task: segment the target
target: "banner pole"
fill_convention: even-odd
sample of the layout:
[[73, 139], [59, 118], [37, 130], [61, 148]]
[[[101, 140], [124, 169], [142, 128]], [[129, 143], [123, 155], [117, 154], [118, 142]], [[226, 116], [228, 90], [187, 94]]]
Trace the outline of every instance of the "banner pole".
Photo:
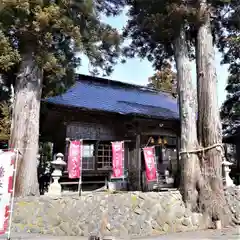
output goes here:
[[81, 154], [80, 159], [81, 163], [80, 161], [80, 176], [79, 178], [78, 191], [80, 197], [82, 194], [82, 166], [83, 152], [83, 140], [80, 140], [80, 144], [81, 142], [80, 147], [81, 145], [80, 154]]
[[69, 153], [70, 140], [71, 139], [67, 138], [66, 139], [65, 154], [67, 163], [66, 167], [67, 169], [64, 169], [68, 171], [68, 161]]
[[125, 145], [123, 140], [122, 145], [123, 158], [122, 162], [123, 160], [123, 167], [122, 165], [123, 170], [122, 168], [123, 174], [123, 184], [124, 186], [125, 174], [125, 150], [124, 152], [125, 148]]
[[158, 170], [158, 166], [156, 158], [156, 150], [155, 149], [156, 149], [154, 145], [154, 156], [156, 170], [157, 182], [157, 191], [159, 191], [159, 177]]
[[14, 166], [15, 164], [13, 171], [14, 174], [13, 181], [12, 195], [11, 202], [10, 210], [9, 223], [8, 231], [7, 236], [7, 240], [10, 240], [11, 238], [11, 232], [12, 220], [14, 205], [15, 191], [16, 179], [18, 163], [19, 154], [19, 150], [17, 148], [16, 153], [16, 160]]

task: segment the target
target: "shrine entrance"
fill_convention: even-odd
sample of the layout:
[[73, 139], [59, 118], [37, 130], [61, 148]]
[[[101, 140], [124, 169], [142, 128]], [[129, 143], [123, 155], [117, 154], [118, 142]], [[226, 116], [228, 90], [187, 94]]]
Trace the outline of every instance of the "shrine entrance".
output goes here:
[[178, 173], [179, 164], [178, 163], [177, 138], [178, 137], [163, 136], [153, 136], [142, 136], [141, 141], [142, 139], [142, 147], [149, 146], [155, 146], [155, 159], [157, 167], [158, 175], [158, 182], [154, 183], [147, 183], [145, 175], [145, 166], [143, 153], [141, 154], [142, 166], [142, 180], [143, 190], [153, 190], [153, 188], [157, 188], [161, 189], [172, 188], [175, 186], [174, 182], [177, 177]]

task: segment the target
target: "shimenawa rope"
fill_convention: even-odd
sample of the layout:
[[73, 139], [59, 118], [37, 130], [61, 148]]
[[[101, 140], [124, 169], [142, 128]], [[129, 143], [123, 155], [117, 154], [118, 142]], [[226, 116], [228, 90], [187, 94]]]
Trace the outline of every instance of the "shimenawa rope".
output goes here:
[[[190, 150], [181, 150], [179, 153], [179, 155], [183, 154], [187, 154], [194, 153], [204, 152], [211, 149], [216, 148], [218, 148], [218, 149], [216, 150], [220, 151], [222, 150], [223, 152], [223, 147], [222, 143], [218, 143], [214, 144], [210, 146], [202, 148]], [[221, 147], [219, 148], [218, 147]]]

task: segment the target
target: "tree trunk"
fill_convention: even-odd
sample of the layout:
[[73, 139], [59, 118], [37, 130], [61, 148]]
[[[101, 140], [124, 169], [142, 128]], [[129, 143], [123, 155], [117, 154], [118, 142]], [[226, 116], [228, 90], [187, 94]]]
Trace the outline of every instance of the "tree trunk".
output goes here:
[[[210, 147], [216, 144], [222, 144], [222, 135], [220, 118], [217, 100], [217, 82], [216, 69], [214, 63], [215, 58], [211, 28], [210, 17], [206, 0], [199, 0], [199, 9], [200, 15], [204, 16], [204, 23], [201, 24], [198, 30], [197, 41], [197, 47], [196, 49], [197, 55], [196, 59], [197, 63], [197, 77], [198, 99], [198, 126], [199, 142], [202, 147]], [[205, 151], [201, 163], [201, 167], [205, 183], [204, 190], [200, 196], [200, 201], [203, 212], [204, 210], [211, 217], [213, 221], [221, 220], [223, 224], [228, 222], [228, 218], [225, 216], [230, 212], [225, 200], [222, 177], [222, 147], [213, 147], [210, 149]]]
[[20, 153], [20, 159], [18, 165], [16, 187], [16, 195], [21, 196], [38, 195], [39, 193], [37, 174], [37, 157], [38, 151], [39, 129], [40, 101], [41, 101], [42, 85], [43, 76], [42, 72], [38, 67], [36, 63], [32, 52], [29, 51], [22, 55], [22, 61], [16, 81], [15, 90], [15, 95], [12, 119], [13, 124], [11, 134], [11, 142], [10, 140], [11, 147], [19, 149]]
[[192, 152], [188, 153], [186, 152], [198, 149], [197, 131], [196, 114], [196, 100], [194, 94], [193, 96], [194, 91], [192, 82], [191, 71], [191, 67], [190, 60], [188, 54], [188, 49], [186, 43], [186, 38], [184, 29], [181, 29], [179, 37], [175, 40], [174, 44], [175, 58], [177, 70], [177, 77], [179, 100], [179, 108], [181, 123], [181, 138], [180, 142], [181, 148], [181, 157], [180, 161], [181, 165], [181, 182], [180, 187], [185, 202], [188, 209], [193, 210], [197, 208], [198, 193], [196, 188], [201, 176], [199, 162], [197, 153]]

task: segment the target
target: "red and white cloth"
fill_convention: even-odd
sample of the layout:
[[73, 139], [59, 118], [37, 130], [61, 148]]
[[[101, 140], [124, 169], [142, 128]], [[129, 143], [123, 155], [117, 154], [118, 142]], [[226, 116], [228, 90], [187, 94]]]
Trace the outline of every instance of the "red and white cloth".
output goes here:
[[81, 170], [82, 154], [82, 140], [74, 140], [76, 141], [71, 141], [69, 146], [68, 163], [68, 174], [70, 179], [73, 179], [80, 178], [81, 174]]
[[2, 152], [4, 153], [0, 153], [0, 235], [5, 234], [7, 230], [8, 226], [9, 217], [10, 213], [9, 214], [10, 209], [10, 205], [13, 189], [13, 185], [14, 167], [16, 155], [14, 152]]
[[124, 142], [122, 141], [120, 142], [112, 142], [112, 176], [110, 177], [115, 178], [123, 178], [124, 176]]
[[157, 181], [157, 168], [155, 158], [155, 148], [153, 147], [147, 147], [143, 148], [143, 149], [145, 161], [146, 173], [146, 177], [148, 182], [155, 181]]

